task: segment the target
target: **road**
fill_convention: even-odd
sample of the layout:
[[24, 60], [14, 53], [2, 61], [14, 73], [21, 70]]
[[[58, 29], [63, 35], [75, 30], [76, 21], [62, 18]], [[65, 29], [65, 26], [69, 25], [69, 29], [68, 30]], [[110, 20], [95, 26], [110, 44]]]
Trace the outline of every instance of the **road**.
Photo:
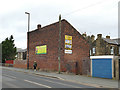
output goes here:
[[15, 71], [13, 70], [3, 69], [2, 72], [2, 88], [96, 88], [94, 87], [93, 87], [77, 83], [76, 81], [76, 83], [67, 81], [54, 78], [46, 77], [33, 74], [22, 72]]

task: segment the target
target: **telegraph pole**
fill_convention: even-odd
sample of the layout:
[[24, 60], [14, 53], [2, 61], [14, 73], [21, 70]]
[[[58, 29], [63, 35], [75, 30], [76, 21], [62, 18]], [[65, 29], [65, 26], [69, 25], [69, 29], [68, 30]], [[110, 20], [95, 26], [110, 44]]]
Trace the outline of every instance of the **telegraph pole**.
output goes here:
[[59, 15], [59, 44], [58, 57], [58, 63], [59, 65], [58, 64], [59, 73], [60, 75], [61, 63], [61, 15]]

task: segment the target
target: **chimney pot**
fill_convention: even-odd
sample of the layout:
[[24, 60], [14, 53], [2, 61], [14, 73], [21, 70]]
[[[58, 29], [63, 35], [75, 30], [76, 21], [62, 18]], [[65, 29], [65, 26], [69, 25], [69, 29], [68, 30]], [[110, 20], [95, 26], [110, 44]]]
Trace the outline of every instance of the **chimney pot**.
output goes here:
[[106, 36], [107, 39], [110, 39], [110, 36]]
[[39, 23], [37, 26], [38, 31], [39, 30], [41, 29], [41, 25]]
[[95, 37], [93, 34], [91, 37], [92, 43], [94, 41]]
[[84, 37], [86, 37], [87, 36], [85, 31], [82, 35]]
[[102, 34], [98, 34], [97, 36], [98, 38], [102, 38]]

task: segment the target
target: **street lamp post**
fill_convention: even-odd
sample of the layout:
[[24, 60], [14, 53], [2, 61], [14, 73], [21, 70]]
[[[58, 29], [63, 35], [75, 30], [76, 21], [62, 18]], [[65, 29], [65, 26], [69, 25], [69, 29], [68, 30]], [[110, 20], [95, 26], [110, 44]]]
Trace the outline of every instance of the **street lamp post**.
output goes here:
[[27, 69], [29, 69], [29, 35], [30, 23], [30, 13], [26, 12], [24, 13], [28, 15], [28, 29], [27, 40], [28, 40], [27, 43]]

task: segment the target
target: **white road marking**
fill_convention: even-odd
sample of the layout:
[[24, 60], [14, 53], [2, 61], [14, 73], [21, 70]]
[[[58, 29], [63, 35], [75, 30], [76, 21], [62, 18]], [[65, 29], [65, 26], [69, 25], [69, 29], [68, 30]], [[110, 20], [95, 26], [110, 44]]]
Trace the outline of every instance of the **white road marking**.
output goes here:
[[[58, 84], [64, 85], [65, 86], [69, 86], [75, 88], [83, 88], [81, 87], [75, 86], [67, 84], [64, 84], [59, 82], [48, 80], [39, 78], [40, 80], [42, 80], [53, 83]], [[34, 77], [32, 77], [37, 79], [39, 79], [35, 77]], [[42, 77], [44, 76], [40, 76], [38, 77]], [[53, 79], [55, 78], [50, 78]], [[64, 81], [66, 80], [61, 80]], [[37, 74], [36, 76], [38, 76]], [[47, 76], [47, 78], [48, 78], [48, 77]], [[67, 80], [67, 82], [68, 82], [68, 81]]]
[[59, 82], [53, 81], [42, 79], [40, 80], [42, 80], [53, 83], [62, 84], [60, 85], [69, 86], [75, 88], [80, 88], [82, 87], [72, 86], [74, 85], [64, 84]]
[[[60, 80], [67, 81], [67, 82], [71, 82], [83, 85], [90, 86], [98, 88], [99, 88], [101, 87], [95, 84], [89, 84], [80, 82], [76, 82], [71, 80], [65, 80], [61, 78]], [[35, 73], [26, 72], [28, 73], [36, 75], [40, 77], [44, 77], [45, 76], [40, 76], [37, 74], [33, 74]], [[6, 69], [10, 70], [12, 69], [4, 68], [4, 67], [1, 69]], [[24, 71], [20, 71], [14, 70], [12, 71], [22, 72]], [[103, 86], [103, 87], [108, 88], [108, 87]], [[53, 79], [57, 79], [55, 78], [50, 78]], [[17, 77], [13, 77], [11, 78], [15, 78]], [[51, 77], [47, 77], [45, 78], [49, 78]], [[51, 80], [51, 82], [52, 82], [52, 81]], [[54, 81], [54, 83], [55, 83], [55, 82]]]
[[11, 78], [16, 79], [16, 77], [4, 74], [1, 75]]
[[55, 78], [54, 78], [50, 76], [43, 75], [32, 73], [28, 73], [34, 75], [41, 77], [43, 77], [51, 79], [56, 79], [54, 80], [58, 79], [56, 80], [60, 79], [58, 80], [64, 80], [64, 79], [59, 77]]
[[[51, 82], [51, 83], [57, 83], [57, 84], [60, 84], [65, 86], [69, 86], [74, 88], [82, 88], [82, 87], [75, 86], [75, 85], [73, 86], [73, 85], [69, 85], [69, 84], [63, 84], [64, 83], [56, 82], [56, 81], [51, 81], [51, 80], [41, 79], [41, 78], [39, 78], [39, 79], [44, 80], [44, 81]], [[56, 79], [56, 78], [45, 77], [45, 78]], [[40, 77], [44, 77], [44, 76], [40, 76], [36, 74], [33, 74]], [[66, 80], [62, 79], [62, 78], [59, 80], [66, 81]], [[36, 78], [36, 77], [33, 77], [33, 78]], [[67, 81], [67, 82], [70, 82], [70, 81]], [[76, 83], [76, 84], [79, 84], [79, 83]], [[37, 78], [38, 79], [38, 78]], [[57, 79], [58, 80], [58, 79]], [[75, 83], [75, 82], [74, 82]], [[83, 84], [82, 85], [83, 85]]]
[[32, 81], [26, 80], [24, 80], [24, 81], [34, 84], [45, 87], [49, 88], [53, 88], [52, 87], [45, 85], [38, 83]]

